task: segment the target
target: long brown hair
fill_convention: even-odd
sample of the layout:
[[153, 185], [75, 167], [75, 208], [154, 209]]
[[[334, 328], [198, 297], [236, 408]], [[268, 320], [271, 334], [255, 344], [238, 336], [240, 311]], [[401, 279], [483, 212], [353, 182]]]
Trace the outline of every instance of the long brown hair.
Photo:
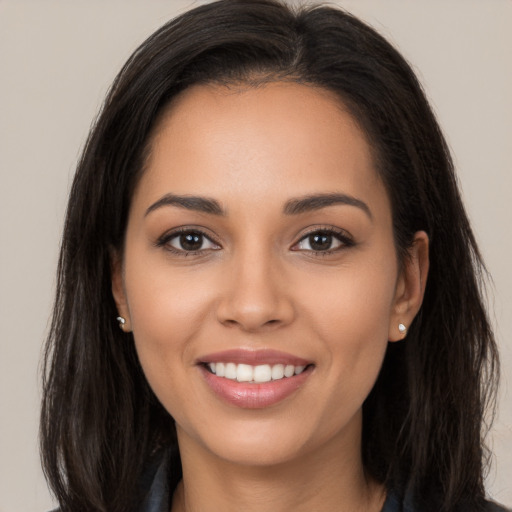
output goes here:
[[[399, 495], [411, 494], [418, 503], [428, 496], [438, 511], [477, 510], [483, 501], [483, 420], [486, 403], [493, 397], [498, 371], [496, 347], [482, 297], [483, 264], [460, 197], [448, 148], [422, 89], [409, 65], [397, 51], [375, 31], [343, 10], [320, 6], [295, 9], [273, 0], [223, 0], [193, 9], [162, 27], [137, 49], [116, 78], [82, 154], [71, 191], [58, 269], [57, 295], [45, 353], [44, 392], [41, 420], [41, 448], [45, 473], [63, 511], [95, 510], [109, 512], [132, 510], [139, 498], [138, 484], [142, 468], [159, 450], [177, 446], [173, 420], [159, 403], [147, 383], [137, 359], [131, 334], [123, 334], [116, 325], [116, 310], [111, 291], [109, 248], [122, 248], [131, 196], [144, 168], [149, 136], [159, 114], [179, 92], [193, 84], [213, 82], [258, 84], [262, 81], [289, 80], [320, 86], [336, 93], [363, 129], [373, 149], [377, 169], [386, 186], [392, 204], [395, 240], [399, 255], [404, 256], [416, 231], [425, 229], [431, 240], [429, 277], [423, 306], [410, 328], [406, 343], [390, 344], [377, 382], [363, 408], [363, 459], [367, 472]], [[174, 486], [181, 475], [178, 451], [172, 458]]]

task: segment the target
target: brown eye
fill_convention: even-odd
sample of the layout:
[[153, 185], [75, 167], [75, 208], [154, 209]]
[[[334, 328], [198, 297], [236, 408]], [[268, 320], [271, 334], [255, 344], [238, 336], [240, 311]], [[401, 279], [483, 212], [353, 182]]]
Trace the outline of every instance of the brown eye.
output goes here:
[[183, 250], [190, 251], [195, 251], [201, 249], [203, 242], [203, 236], [199, 234], [191, 233], [186, 234], [179, 235], [179, 244]]
[[333, 230], [318, 230], [307, 235], [298, 242], [292, 249], [296, 251], [308, 251], [314, 253], [329, 253], [334, 252], [345, 247], [349, 247], [354, 245], [354, 243], [350, 237], [345, 234], [337, 232]]
[[317, 233], [309, 236], [308, 239], [309, 245], [313, 251], [323, 251], [331, 249], [332, 244], [333, 240], [333, 236], [331, 234], [323, 233]]
[[197, 231], [184, 231], [170, 236], [165, 240], [165, 244], [172, 250], [176, 252], [190, 253], [215, 249], [219, 249], [219, 246], [202, 233]]

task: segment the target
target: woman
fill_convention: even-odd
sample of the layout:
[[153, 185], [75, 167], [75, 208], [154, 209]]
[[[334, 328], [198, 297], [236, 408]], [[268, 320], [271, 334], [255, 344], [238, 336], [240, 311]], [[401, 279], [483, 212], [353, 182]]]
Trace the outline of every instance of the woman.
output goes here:
[[459, 196], [447, 146], [415, 76], [401, 56], [373, 30], [343, 11], [322, 7], [293, 10], [270, 0], [227, 1], [200, 6], [162, 27], [135, 52], [116, 79], [84, 151], [71, 192], [59, 268], [58, 292], [47, 352], [42, 423], [42, 451], [46, 474], [63, 510], [147, 511], [264, 510], [439, 511], [500, 510], [484, 500], [482, 423], [485, 406], [496, 384], [497, 353], [480, 292], [481, 259]]

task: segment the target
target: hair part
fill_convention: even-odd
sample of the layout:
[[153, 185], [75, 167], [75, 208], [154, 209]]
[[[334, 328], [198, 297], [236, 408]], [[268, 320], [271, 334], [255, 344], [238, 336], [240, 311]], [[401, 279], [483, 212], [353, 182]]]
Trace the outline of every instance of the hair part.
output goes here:
[[[162, 450], [177, 446], [173, 420], [160, 404], [145, 379], [135, 351], [132, 335], [119, 331], [115, 320], [117, 313], [111, 292], [110, 250], [122, 250], [130, 202], [149, 153], [151, 136], [162, 113], [180, 92], [195, 84], [216, 84], [260, 87], [275, 81], [292, 81], [334, 92], [361, 127], [373, 149], [376, 168], [388, 192], [392, 208], [395, 241], [399, 256], [404, 258], [416, 232], [424, 229], [430, 237], [430, 271], [422, 309], [409, 329], [407, 343], [390, 344], [378, 379], [363, 408], [363, 460], [367, 472], [392, 490], [413, 495], [417, 501], [436, 496], [436, 511], [475, 510], [483, 503], [483, 422], [486, 403], [491, 403], [498, 377], [497, 350], [482, 298], [485, 270], [459, 194], [450, 154], [439, 127], [413, 71], [400, 54], [374, 30], [343, 10], [320, 6], [293, 8], [272, 0], [223, 0], [198, 7], [165, 24], [135, 51], [116, 78], [83, 150], [70, 195], [58, 268], [57, 289], [53, 317], [45, 351], [41, 424], [41, 447], [44, 471], [63, 512], [93, 510], [113, 512], [131, 510], [140, 499], [142, 490], [137, 487], [143, 465]], [[172, 457], [173, 486], [180, 477], [179, 455]]]

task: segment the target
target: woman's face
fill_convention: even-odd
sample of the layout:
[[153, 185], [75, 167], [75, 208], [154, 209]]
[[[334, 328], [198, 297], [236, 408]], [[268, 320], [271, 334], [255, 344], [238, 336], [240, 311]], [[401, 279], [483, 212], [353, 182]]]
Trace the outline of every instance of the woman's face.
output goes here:
[[227, 460], [248, 464], [271, 464], [288, 461], [321, 448], [359, 450], [362, 404], [376, 380], [388, 341], [401, 339], [398, 323], [410, 324], [421, 299], [417, 258], [413, 257], [400, 272], [393, 237], [390, 203], [383, 184], [375, 171], [368, 143], [356, 123], [334, 96], [323, 90], [291, 83], [272, 83], [259, 88], [195, 86], [180, 95], [157, 126], [147, 167], [134, 194], [129, 215], [122, 265], [115, 265], [113, 288], [118, 307], [133, 332], [139, 359], [153, 391], [176, 421], [180, 443]]

